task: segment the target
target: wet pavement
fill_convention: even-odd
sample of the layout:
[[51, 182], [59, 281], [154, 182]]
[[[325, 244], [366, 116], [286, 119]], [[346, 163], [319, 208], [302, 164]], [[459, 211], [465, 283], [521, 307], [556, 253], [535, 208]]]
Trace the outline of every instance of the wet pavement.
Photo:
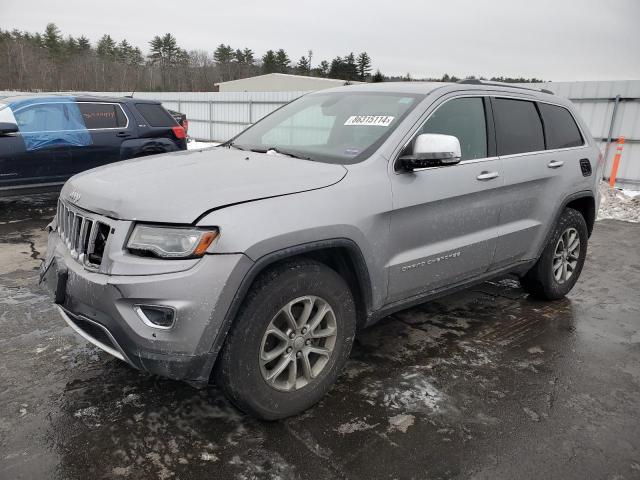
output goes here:
[[514, 279], [504, 278], [392, 316], [359, 335], [344, 375], [323, 401], [305, 414], [282, 422], [264, 423], [246, 417], [233, 408], [215, 388], [203, 390], [136, 371], [80, 339], [64, 323], [37, 285], [37, 272], [45, 247], [44, 227], [54, 213], [52, 196], [42, 195], [22, 201], [0, 200], [0, 479], [75, 479], [128, 478], [135, 479], [264, 478], [271, 479], [472, 478], [476, 479], [555, 478], [640, 479], [640, 225], [610, 220], [599, 221], [590, 243], [589, 257], [580, 281], [567, 299], [550, 304], [529, 299]]

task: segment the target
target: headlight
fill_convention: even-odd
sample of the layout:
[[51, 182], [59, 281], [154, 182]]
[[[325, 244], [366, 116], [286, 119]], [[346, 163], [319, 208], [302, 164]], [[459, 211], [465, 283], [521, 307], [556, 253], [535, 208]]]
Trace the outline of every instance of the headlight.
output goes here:
[[126, 247], [134, 253], [149, 253], [162, 258], [198, 258], [203, 256], [208, 248], [219, 234], [218, 229], [177, 228], [171, 227], [161, 227], [141, 225], [136, 225]]

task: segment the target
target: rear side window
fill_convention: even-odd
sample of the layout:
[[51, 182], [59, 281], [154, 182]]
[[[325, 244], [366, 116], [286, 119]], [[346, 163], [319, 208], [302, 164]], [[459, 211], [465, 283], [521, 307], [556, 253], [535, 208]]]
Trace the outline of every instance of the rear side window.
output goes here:
[[487, 138], [484, 102], [481, 97], [470, 97], [450, 100], [439, 107], [427, 120], [418, 133], [423, 134], [427, 133], [451, 135], [457, 137], [460, 143], [462, 160], [474, 159], [487, 157]]
[[494, 118], [496, 129], [498, 155], [507, 155], [545, 150], [543, 130], [542, 123], [534, 103], [529, 101], [495, 98], [493, 103], [494, 107]]
[[173, 117], [160, 105], [156, 104], [147, 104], [139, 103], [135, 106], [150, 126], [155, 127], [172, 127], [178, 124]]
[[121, 128], [126, 127], [127, 123], [126, 117], [120, 106], [116, 104], [90, 103], [77, 103], [85, 123], [87, 129]]
[[544, 122], [547, 145], [547, 149], [554, 149], [574, 147], [583, 145], [584, 143], [581, 133], [573, 117], [567, 109], [563, 107], [542, 103], [538, 104]]

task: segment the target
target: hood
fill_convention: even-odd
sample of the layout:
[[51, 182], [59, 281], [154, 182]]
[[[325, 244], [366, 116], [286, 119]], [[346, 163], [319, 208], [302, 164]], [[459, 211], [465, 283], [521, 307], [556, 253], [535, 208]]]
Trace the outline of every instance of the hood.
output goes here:
[[61, 193], [62, 199], [86, 210], [118, 219], [183, 224], [191, 224], [206, 211], [234, 204], [317, 189], [337, 183], [346, 175], [347, 171], [344, 166], [303, 160], [281, 155], [262, 154], [218, 147], [204, 150], [166, 154], [130, 160], [97, 168], [74, 176], [65, 185]]

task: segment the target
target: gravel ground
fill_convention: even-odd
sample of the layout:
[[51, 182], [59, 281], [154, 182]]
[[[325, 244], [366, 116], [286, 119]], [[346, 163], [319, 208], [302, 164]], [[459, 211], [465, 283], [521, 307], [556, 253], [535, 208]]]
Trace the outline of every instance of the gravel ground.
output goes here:
[[616, 189], [611, 189], [604, 181], [600, 186], [601, 199], [600, 208], [598, 214], [598, 219], [614, 219], [632, 222], [640, 222], [640, 195], [634, 195], [635, 192], [629, 192]]

